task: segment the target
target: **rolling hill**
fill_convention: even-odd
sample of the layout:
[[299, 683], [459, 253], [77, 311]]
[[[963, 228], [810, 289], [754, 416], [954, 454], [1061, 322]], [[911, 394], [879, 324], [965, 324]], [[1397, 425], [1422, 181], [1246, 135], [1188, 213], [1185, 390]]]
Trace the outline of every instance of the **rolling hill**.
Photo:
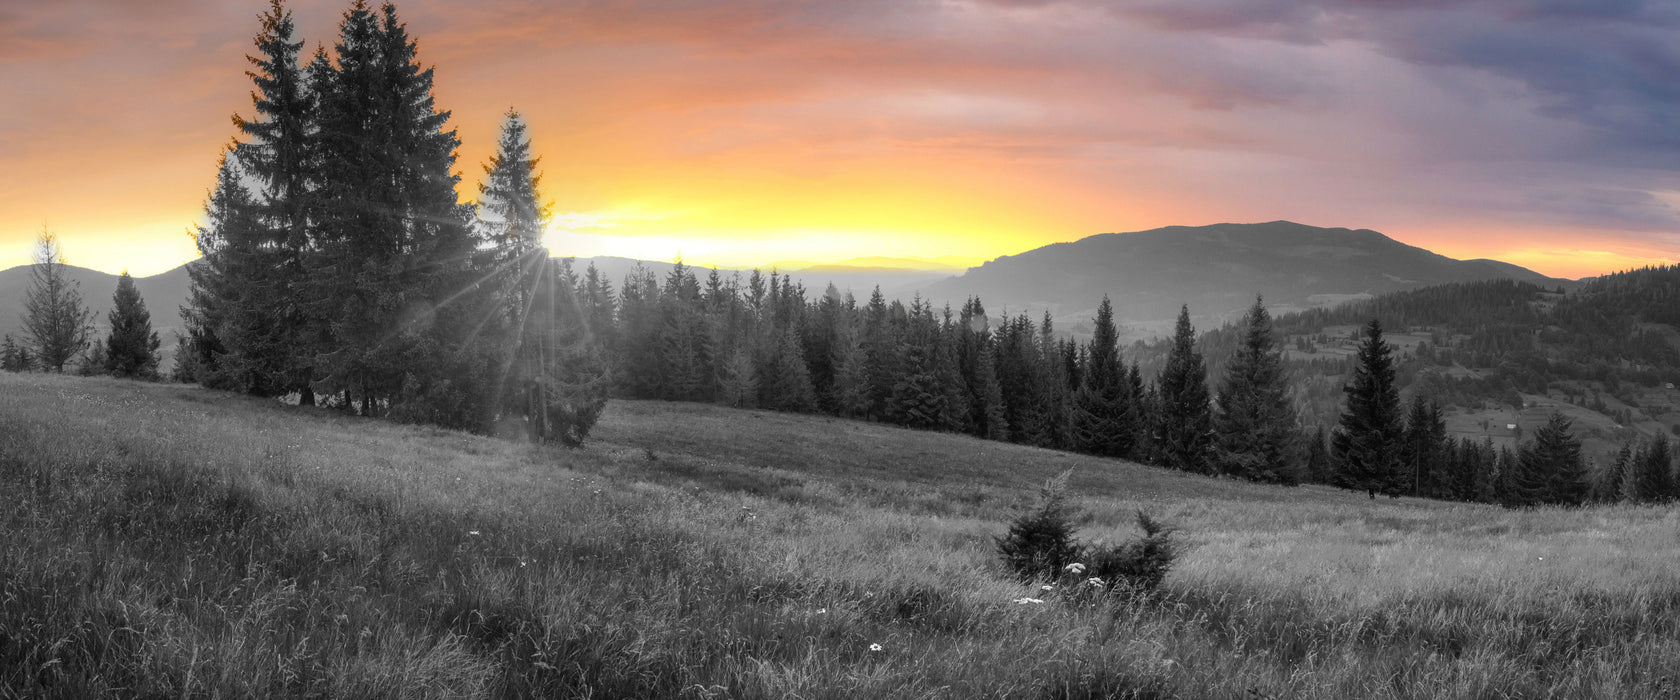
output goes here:
[[1551, 285], [1572, 283], [1551, 279], [1530, 270], [1494, 260], [1457, 260], [1393, 240], [1373, 230], [1315, 227], [1284, 221], [1254, 224], [1218, 224], [1198, 227], [1174, 226], [1140, 232], [1101, 234], [992, 260], [961, 275], [922, 287], [924, 297], [957, 302], [977, 294], [994, 314], [1001, 310], [1046, 309], [1072, 327], [1088, 322], [1103, 294], [1110, 296], [1117, 317], [1135, 339], [1169, 326], [1182, 304], [1187, 304], [1199, 325], [1210, 326], [1238, 315], [1261, 293], [1275, 311], [1328, 306], [1345, 300], [1445, 283], [1507, 278]]

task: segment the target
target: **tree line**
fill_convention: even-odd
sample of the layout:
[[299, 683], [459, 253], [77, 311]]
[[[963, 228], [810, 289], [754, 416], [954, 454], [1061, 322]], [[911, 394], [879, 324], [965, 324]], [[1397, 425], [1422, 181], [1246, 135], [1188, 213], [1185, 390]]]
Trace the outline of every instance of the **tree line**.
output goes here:
[[[1332, 428], [1307, 429], [1277, 329], [1259, 298], [1240, 322], [1199, 341], [1184, 307], [1155, 376], [1146, 379], [1137, 361], [1123, 362], [1110, 303], [1105, 297], [1094, 318], [1092, 337], [1084, 343], [1057, 332], [1048, 314], [1036, 321], [1025, 314], [990, 319], [980, 298], [970, 298], [958, 309], [886, 300], [877, 289], [865, 303], [830, 286], [814, 298], [786, 274], [698, 272], [680, 262], [661, 280], [644, 268], [633, 270], [616, 290], [592, 266], [579, 276], [576, 293], [598, 333], [613, 350], [616, 391], [625, 397], [708, 402], [788, 411], [817, 412], [1138, 461], [1197, 473], [1284, 484], [1316, 481], [1377, 494], [1486, 502], [1515, 506], [1613, 501], [1652, 502], [1680, 498], [1666, 437], [1629, 446], [1624, 464], [1594, 471], [1583, 459], [1569, 421], [1559, 414], [1516, 449], [1447, 435], [1440, 404], [1420, 395], [1403, 404], [1397, 360], [1378, 320], [1365, 324], [1357, 357], [1338, 368], [1342, 399]], [[1202, 348], [1213, 336], [1224, 339], [1218, 384], [1211, 381]]]

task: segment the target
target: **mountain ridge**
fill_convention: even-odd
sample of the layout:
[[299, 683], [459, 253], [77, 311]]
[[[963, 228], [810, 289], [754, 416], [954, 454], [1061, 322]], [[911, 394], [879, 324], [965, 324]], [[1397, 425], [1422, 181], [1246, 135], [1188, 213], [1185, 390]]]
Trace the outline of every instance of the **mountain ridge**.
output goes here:
[[[959, 305], [970, 296], [979, 296], [992, 313], [1048, 310], [1062, 328], [1077, 330], [1090, 319], [1104, 294], [1110, 297], [1127, 340], [1161, 334], [1184, 304], [1203, 327], [1235, 317], [1260, 294], [1276, 312], [1327, 307], [1347, 300], [1444, 283], [1488, 279], [1513, 279], [1551, 286], [1573, 286], [1576, 281], [1551, 278], [1513, 264], [1491, 259], [1458, 260], [1397, 241], [1375, 230], [1316, 227], [1282, 220], [1254, 224], [1224, 223], [1201, 226], [1178, 225], [1133, 232], [1102, 233], [999, 257], [968, 269], [933, 270], [881, 265], [826, 264], [788, 272], [815, 296], [832, 284], [863, 302], [877, 285], [888, 298], [908, 299], [917, 294], [930, 303]], [[180, 326], [177, 310], [186, 298], [187, 278], [185, 266], [135, 280], [162, 338], [168, 341]], [[0, 333], [18, 334], [29, 265], [0, 270]], [[69, 265], [99, 326], [103, 325], [117, 276]], [[600, 255], [576, 260], [580, 272], [592, 262], [615, 287], [638, 265], [663, 278], [674, 264]], [[895, 259], [873, 256], [845, 261], [878, 263]], [[749, 271], [719, 269], [726, 276]]]
[[1104, 294], [1110, 297], [1117, 319], [1130, 327], [1132, 338], [1158, 331], [1185, 305], [1202, 322], [1228, 320], [1263, 295], [1269, 307], [1290, 310], [1327, 306], [1348, 299], [1444, 283], [1490, 279], [1513, 279], [1549, 285], [1575, 284], [1497, 260], [1458, 260], [1398, 241], [1371, 229], [1323, 228], [1285, 221], [1248, 224], [1225, 223], [1202, 226], [1172, 226], [1133, 232], [1099, 234], [998, 258], [920, 290], [929, 300], [957, 302], [978, 295], [992, 311], [1003, 307], [1048, 310], [1056, 319], [1076, 324], [1091, 315]]

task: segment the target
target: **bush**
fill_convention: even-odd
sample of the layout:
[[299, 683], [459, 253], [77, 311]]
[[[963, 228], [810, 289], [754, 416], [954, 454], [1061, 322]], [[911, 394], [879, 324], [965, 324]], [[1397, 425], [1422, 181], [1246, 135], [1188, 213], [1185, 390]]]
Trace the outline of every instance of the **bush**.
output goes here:
[[1047, 481], [1040, 491], [1041, 498], [1039, 508], [1035, 511], [1016, 518], [1011, 524], [1007, 535], [996, 539], [997, 549], [1005, 564], [1023, 581], [1057, 577], [1067, 565], [1077, 562], [1081, 548], [1074, 540], [1070, 509], [1066, 506], [1066, 486], [1071, 469]]
[[1138, 592], [1151, 592], [1158, 588], [1174, 564], [1180, 549], [1172, 537], [1176, 529], [1158, 522], [1142, 511], [1137, 511], [1137, 521], [1144, 534], [1143, 538], [1108, 548], [1091, 548], [1086, 551], [1087, 574], [1100, 582], [1107, 589], [1122, 587]]
[[1144, 534], [1142, 538], [1114, 546], [1082, 543], [1074, 537], [1073, 512], [1066, 502], [1069, 470], [1048, 481], [1040, 490], [1041, 498], [1039, 508], [1012, 521], [1007, 535], [995, 540], [1003, 563], [1022, 581], [1053, 580], [1062, 591], [1078, 591], [1082, 595], [1119, 590], [1132, 593], [1146, 594], [1158, 589], [1180, 553], [1180, 547], [1173, 537], [1177, 529], [1159, 522], [1141, 510], [1135, 516]]

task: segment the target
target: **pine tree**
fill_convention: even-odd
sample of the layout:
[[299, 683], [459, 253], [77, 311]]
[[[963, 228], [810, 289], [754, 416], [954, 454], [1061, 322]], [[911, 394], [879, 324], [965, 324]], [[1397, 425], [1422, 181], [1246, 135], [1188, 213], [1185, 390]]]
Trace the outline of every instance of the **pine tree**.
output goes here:
[[1634, 450], [1630, 444], [1624, 443], [1618, 451], [1606, 476], [1609, 500], [1624, 502], [1638, 502], [1638, 477], [1637, 464], [1634, 460]]
[[219, 363], [223, 371], [238, 378], [241, 389], [261, 396], [297, 392], [303, 405], [313, 405], [311, 319], [300, 301], [305, 255], [311, 243], [309, 223], [318, 153], [315, 139], [317, 103], [299, 59], [303, 40], [295, 38], [295, 23], [282, 0], [271, 0], [270, 10], [261, 17], [261, 33], [253, 40], [260, 55], [246, 57], [252, 65], [254, 119], [234, 118], [235, 125], [248, 140], [234, 144], [243, 173], [261, 184], [254, 203], [261, 229], [244, 240], [234, 283], [242, 291], [224, 312], [228, 323], [219, 339], [227, 353]]
[[224, 153], [219, 164], [216, 184], [206, 202], [205, 225], [194, 228], [195, 244], [202, 257], [187, 267], [189, 286], [187, 304], [179, 309], [186, 332], [179, 357], [191, 358], [182, 371], [192, 371], [191, 377], [180, 377], [184, 381], [194, 381], [206, 387], [242, 391], [245, 383], [236, 380], [221, 365], [228, 351], [220, 336], [232, 330], [227, 327], [229, 318], [242, 300], [239, 279], [243, 271], [244, 252], [254, 244], [261, 229], [252, 195], [242, 182], [243, 176], [234, 157]]
[[1324, 429], [1321, 425], [1314, 433], [1304, 436], [1307, 447], [1305, 462], [1305, 478], [1309, 483], [1326, 484], [1331, 482], [1331, 460], [1326, 444], [1326, 437]]
[[1581, 444], [1570, 432], [1571, 422], [1560, 413], [1554, 412], [1549, 418], [1547, 423], [1535, 432], [1534, 440], [1521, 446], [1517, 459], [1517, 474], [1509, 482], [1503, 503], [1509, 506], [1522, 506], [1546, 504], [1578, 505], [1583, 502], [1587, 484], [1587, 472], [1581, 458]]
[[120, 277], [113, 299], [113, 306], [108, 315], [110, 330], [105, 342], [103, 369], [109, 374], [119, 377], [155, 380], [160, 357], [158, 353], [160, 341], [150, 322], [150, 315], [130, 275], [125, 270]]
[[1666, 436], [1659, 435], [1646, 444], [1639, 450], [1635, 459], [1636, 486], [1635, 491], [1637, 502], [1648, 503], [1663, 503], [1676, 500], [1676, 481], [1673, 470], [1673, 459], [1669, 442]]
[[1205, 366], [1202, 355], [1195, 350], [1195, 337], [1186, 305], [1178, 317], [1173, 343], [1159, 381], [1155, 448], [1168, 467], [1207, 474], [1212, 470], [1213, 436]]
[[1294, 408], [1290, 402], [1283, 364], [1282, 351], [1275, 338], [1271, 319], [1262, 301], [1258, 297], [1243, 319], [1241, 344], [1229, 363], [1218, 396], [1214, 424], [1221, 469], [1226, 473], [1257, 481], [1293, 484], [1301, 481], [1296, 442], [1298, 429]]
[[545, 279], [539, 280], [521, 342], [523, 351], [534, 356], [533, 373], [527, 380], [523, 413], [532, 438], [541, 442], [556, 442], [569, 447], [580, 447], [606, 405], [610, 377], [587, 319], [573, 296], [576, 285], [571, 259], [555, 261], [543, 256]]
[[790, 326], [784, 329], [773, 351], [766, 372], [760, 373], [760, 405], [776, 410], [803, 412], [816, 410], [815, 394], [811, 384], [807, 365], [803, 357], [803, 347], [794, 328]]
[[829, 402], [836, 414], [845, 417], [860, 417], [866, 414], [868, 407], [868, 369], [865, 364], [865, 353], [859, 326], [858, 312], [852, 297], [848, 294], [846, 306], [834, 321], [831, 365], [834, 373]]
[[1355, 363], [1352, 379], [1345, 388], [1346, 402], [1332, 439], [1332, 457], [1335, 468], [1337, 485], [1356, 490], [1364, 490], [1372, 498], [1379, 492], [1396, 495], [1400, 445], [1403, 434], [1391, 347], [1383, 340], [1380, 322], [1374, 319], [1366, 325]]
[[972, 297], [964, 303], [953, 330], [956, 359], [966, 390], [968, 409], [965, 418], [965, 429], [975, 436], [995, 440], [1007, 440], [1009, 429], [1005, 413], [1003, 389], [999, 383], [995, 335], [991, 332], [983, 303], [976, 297]]
[[1077, 449], [1095, 455], [1118, 458], [1135, 458], [1138, 432], [1137, 413], [1127, 390], [1125, 370], [1118, 356], [1118, 333], [1113, 318], [1112, 305], [1106, 294], [1099, 305], [1094, 322], [1094, 330], [1080, 372], [1081, 384], [1073, 395], [1071, 412], [1072, 438]]
[[723, 369], [718, 400], [723, 405], [740, 408], [752, 408], [757, 406], [759, 385], [755, 362], [751, 353], [744, 348], [737, 348], [729, 354]]
[[102, 342], [96, 340], [88, 343], [84, 350], [76, 360], [76, 371], [79, 376], [101, 376], [107, 374], [106, 368], [107, 364], [105, 346]]
[[[457, 369], [471, 364], [458, 351], [482, 318], [475, 318], [476, 304], [457, 302], [478, 276], [470, 265], [477, 242], [468, 232], [469, 209], [457, 202], [453, 167], [459, 142], [453, 130], [443, 130], [451, 113], [435, 109], [432, 93], [433, 72], [417, 65], [417, 47], [389, 3], [376, 12], [357, 0], [341, 20], [336, 70], [309, 70], [319, 97], [319, 147], [331, 157], [321, 158], [318, 195], [313, 203], [318, 223], [308, 286], [311, 312], [325, 321], [324, 346], [315, 372], [323, 389], [357, 394], [364, 414], [381, 415], [403, 402], [425, 402], [445, 382], [457, 385], [466, 380]], [[437, 415], [444, 407], [416, 406], [403, 410], [407, 415]], [[451, 410], [450, 414], [469, 416], [480, 412]]]
[[33, 348], [35, 361], [43, 371], [62, 373], [66, 364], [88, 345], [92, 331], [92, 313], [85, 308], [76, 281], [70, 279], [62, 251], [55, 235], [44, 226], [36, 239], [29, 286], [25, 293], [25, 309], [22, 319], [28, 345]]
[[19, 347], [11, 335], [6, 334], [0, 344], [0, 371], [18, 372], [24, 369], [19, 352]]
[[1427, 402], [1421, 394], [1412, 399], [1402, 439], [1399, 475], [1403, 490], [1413, 496], [1440, 497], [1440, 492], [1437, 483], [1440, 479], [1446, 442], [1445, 424], [1439, 405]]

